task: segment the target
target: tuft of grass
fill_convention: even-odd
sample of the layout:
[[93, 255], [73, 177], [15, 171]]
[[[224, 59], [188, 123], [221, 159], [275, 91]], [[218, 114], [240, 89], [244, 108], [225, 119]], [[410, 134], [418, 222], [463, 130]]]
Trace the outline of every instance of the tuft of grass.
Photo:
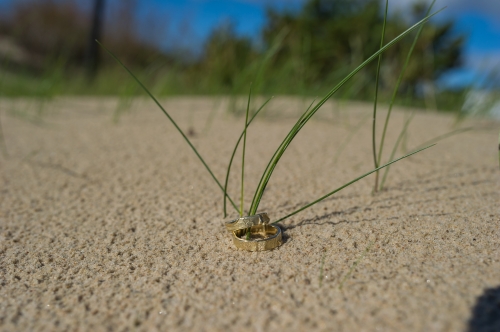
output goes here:
[[[422, 25], [439, 12], [428, 15], [388, 43], [363, 62], [346, 76], [326, 94], [324, 98], [317, 102], [315, 106], [311, 107], [314, 103], [302, 114], [286, 136], [273, 155], [265, 169], [257, 186], [249, 211], [249, 215], [254, 215], [257, 211], [263, 195], [269, 181], [278, 163], [290, 144], [300, 131], [321, 107], [341, 88], [355, 75], [369, 63], [375, 59], [390, 47], [396, 43], [412, 31]], [[242, 189], [240, 210], [227, 193], [227, 183], [228, 175], [226, 178], [226, 186], [222, 186], [199, 153], [187, 137], [174, 120], [153, 95], [129, 69], [112, 53], [100, 43], [97, 41], [132, 77], [158, 106], [182, 136], [197, 156], [224, 194], [224, 200], [227, 197], [237, 212], [243, 215], [243, 189], [244, 171], [242, 166]], [[381, 169], [412, 155], [420, 152], [432, 146], [430, 145], [392, 161], [360, 176], [314, 201], [274, 222], [276, 223], [296, 214], [313, 205], [369, 175]], [[251, 92], [250, 92], [247, 104], [247, 109], [243, 134], [244, 145], [243, 150], [243, 166], [244, 162], [247, 127], [253, 118], [248, 122]], [[234, 154], [233, 151], [227, 174], [229, 174], [229, 172]], [[238, 141], [234, 150], [235, 152], [240, 141]]]

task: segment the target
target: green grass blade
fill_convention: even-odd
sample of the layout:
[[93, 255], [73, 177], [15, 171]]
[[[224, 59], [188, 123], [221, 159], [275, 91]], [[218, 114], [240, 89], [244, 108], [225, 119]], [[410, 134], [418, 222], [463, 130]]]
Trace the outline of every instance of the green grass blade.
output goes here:
[[[188, 138], [169, 114], [152, 94], [133, 73], [108, 49], [98, 41], [96, 41], [99, 45], [104, 48], [109, 55], [114, 58], [117, 63], [125, 69], [128, 73], [137, 83], [143, 89], [162, 111], [167, 117], [188, 144], [204, 166], [214, 180], [222, 191], [224, 192], [224, 189], [211, 170], [194, 146]], [[237, 212], [238, 208], [232, 199], [228, 195], [227, 197]]]
[[415, 151], [397, 159], [379, 167], [369, 172], [364, 174], [349, 182], [336, 189], [329, 193], [312, 202], [293, 212], [279, 219], [272, 223], [276, 223], [288, 218], [314, 205], [345, 188], [356, 182], [373, 173], [381, 169], [401, 160], [436, 145], [434, 144]]
[[[381, 62], [382, 58], [382, 54], [378, 55], [378, 60], [376, 73], [375, 92], [373, 112], [372, 131], [372, 149], [374, 161], [374, 167], [377, 168], [379, 164], [378, 163], [376, 145], [376, 124], [377, 104], [378, 100], [379, 80]], [[387, 19], [388, 5], [388, 0], [386, 0], [384, 17], [382, 30], [380, 44], [380, 48], [382, 48], [384, 39]], [[377, 190], [377, 186], [375, 183], [375, 191]], [[377, 178], [378, 176], [378, 172], [376, 172]]]
[[241, 185], [240, 206], [240, 217], [242, 217], [244, 213], [244, 168], [245, 162], [246, 140], [247, 135], [248, 119], [250, 105], [251, 95], [251, 88], [250, 88], [247, 105], [245, 118], [243, 143], [242, 159], [241, 176]]
[[[440, 135], [419, 145], [415, 150], [417, 150], [422, 147], [430, 144], [434, 144], [442, 140], [447, 138], [473, 129], [472, 127], [466, 127], [468, 128], [463, 128], [451, 131], [442, 135]], [[414, 115], [413, 112], [410, 117], [405, 124], [405, 128], [400, 134], [394, 147], [391, 153], [390, 161], [392, 161], [400, 143], [406, 132], [409, 123]], [[385, 183], [387, 176], [388, 171], [389, 173], [390, 166], [385, 169], [383, 177], [379, 189], [382, 190]]]
[[[224, 218], [228, 217], [227, 216], [226, 201], [227, 195], [226, 195], [231, 168], [237, 149], [244, 135], [243, 131], [237, 141], [232, 153], [227, 170], [226, 175], [224, 189]], [[254, 119], [265, 106], [270, 101], [275, 97], [271, 97], [256, 111], [247, 123], [247, 127], [251, 124]]]
[[499, 134], [499, 168], [500, 166], [500, 132]]
[[310, 110], [305, 112], [303, 116], [299, 120], [292, 128], [278, 148], [268, 165], [257, 187], [250, 210], [250, 214], [255, 214], [256, 210], [257, 210], [268, 182], [275, 168], [281, 157], [291, 142], [307, 122], [326, 102], [336, 92], [359, 71], [376, 58], [380, 54], [396, 43], [413, 30], [429, 20], [433, 16], [440, 12], [441, 10], [427, 16], [402, 33], [376, 52], [356, 68], [336, 85], [331, 91]]
[[[392, 94], [388, 112], [385, 121], [378, 152], [378, 157], [377, 164], [380, 164], [383, 152], [384, 143], [388, 126], [394, 103], [395, 99], [410, 59], [419, 37], [425, 24], [422, 24], [418, 30], [417, 34], [415, 36], [412, 44], [406, 58], [405, 62], [398, 78], [394, 89]], [[436, 0], [434, 0], [429, 7], [426, 14], [426, 18], [428, 16]], [[378, 187], [378, 171], [376, 174], [375, 187], [375, 192]]]
[[465, 132], [472, 130], [474, 129], [471, 127], [467, 127], [465, 128], [457, 129], [444, 134], [440, 135], [421, 144], [416, 148], [413, 150], [416, 150], [422, 147], [423, 146], [430, 144], [433, 144], [438, 142], [449, 137]]
[[[266, 171], [272, 167], [273, 160], [278, 157], [278, 154], [280, 150], [285, 143], [285, 141], [283, 141], [273, 155], [268, 163], [264, 172], [259, 182], [259, 187], [265, 180], [265, 178], [267, 174]], [[255, 193], [253, 198], [251, 207], [249, 212], [251, 215], [256, 213], [258, 206], [254, 208], [254, 203], [256, 200], [259, 193], [258, 187]], [[299, 118], [297, 122], [292, 129], [297, 127], [303, 120], [308, 111], [310, 110], [315, 101], [314, 99], [313, 102], [310, 104], [305, 113], [302, 114]], [[287, 136], [287, 138], [290, 134], [290, 132]]]

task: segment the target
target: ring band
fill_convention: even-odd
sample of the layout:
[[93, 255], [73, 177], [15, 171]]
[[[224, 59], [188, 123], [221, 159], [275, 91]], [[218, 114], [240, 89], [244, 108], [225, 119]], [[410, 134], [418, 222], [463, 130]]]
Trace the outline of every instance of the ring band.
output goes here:
[[247, 231], [244, 229], [237, 230], [232, 232], [233, 238], [233, 242], [236, 247], [242, 249], [249, 251], [262, 251], [274, 249], [282, 244], [282, 232], [279, 226], [275, 225], [263, 224], [258, 225], [250, 227], [250, 235], [251, 239], [247, 240], [245, 238]]
[[256, 225], [268, 224], [270, 220], [267, 213], [259, 213], [255, 215], [238, 218], [226, 223], [226, 229], [230, 232], [242, 229], [246, 229]]

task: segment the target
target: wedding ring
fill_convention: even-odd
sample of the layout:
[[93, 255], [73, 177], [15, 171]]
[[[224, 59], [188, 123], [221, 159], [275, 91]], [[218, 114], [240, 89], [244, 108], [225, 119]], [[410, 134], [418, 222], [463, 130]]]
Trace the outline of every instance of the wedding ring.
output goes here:
[[274, 249], [282, 244], [282, 233], [280, 227], [276, 225], [262, 224], [250, 227], [250, 239], [246, 239], [247, 229], [240, 229], [232, 232], [233, 240], [234, 245], [238, 248], [243, 249], [249, 251], [262, 251]]
[[231, 221], [226, 223], [226, 229], [230, 232], [242, 229], [246, 229], [256, 225], [267, 224], [268, 224], [270, 220], [267, 214], [268, 213], [258, 213], [258, 214], [251, 216], [247, 216], [235, 219]]

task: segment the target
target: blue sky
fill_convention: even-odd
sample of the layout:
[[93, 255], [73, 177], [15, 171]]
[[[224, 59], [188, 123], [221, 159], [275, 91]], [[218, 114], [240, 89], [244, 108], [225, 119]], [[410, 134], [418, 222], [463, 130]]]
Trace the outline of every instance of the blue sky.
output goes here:
[[[270, 7], [280, 10], [297, 10], [302, 6], [303, 0], [274, 1], [244, 0], [172, 0], [166, 1], [158, 0], [140, 1], [138, 8], [138, 16], [143, 20], [150, 18], [159, 21], [163, 20], [167, 22], [164, 27], [159, 28], [162, 32], [166, 31], [160, 42], [167, 47], [174, 45], [176, 47], [183, 46], [193, 50], [200, 49], [206, 39], [214, 28], [230, 22], [234, 25], [237, 34], [253, 37], [258, 35], [266, 20], [266, 8]], [[120, 0], [109, 0], [116, 2]]]
[[[257, 36], [265, 22], [265, 16], [266, 8], [270, 6], [280, 10], [297, 10], [303, 5], [304, 0], [172, 0], [166, 1], [156, 0], [142, 1], [139, 11], [146, 18], [147, 12], [153, 10], [158, 14], [163, 13], [168, 21], [167, 33], [160, 42], [165, 45], [173, 44], [193, 49], [199, 48], [209, 34], [214, 28], [230, 21], [234, 24], [236, 30], [240, 35]], [[484, 76], [496, 68], [500, 69], [500, 0], [437, 0], [434, 8], [439, 9], [446, 6], [445, 10], [437, 16], [435, 20], [442, 20], [453, 19], [456, 23], [456, 31], [464, 33], [468, 36], [465, 51], [464, 66], [445, 75], [441, 81], [442, 85], [461, 86], [471, 83], [484, 83]], [[388, 0], [391, 13], [404, 12], [414, 0]]]

